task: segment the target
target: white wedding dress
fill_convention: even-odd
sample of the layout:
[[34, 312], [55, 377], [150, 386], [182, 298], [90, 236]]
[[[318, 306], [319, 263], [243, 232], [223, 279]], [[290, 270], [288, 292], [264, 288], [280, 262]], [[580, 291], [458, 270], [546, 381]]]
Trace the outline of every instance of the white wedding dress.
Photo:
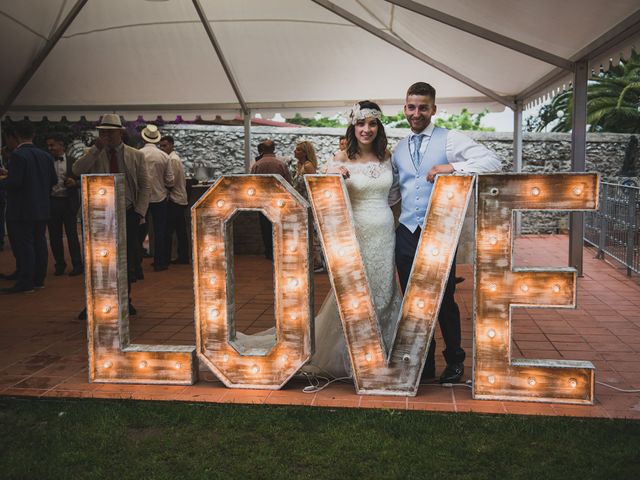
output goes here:
[[[350, 178], [345, 180], [352, 208], [355, 230], [370, 288], [385, 347], [389, 350], [401, 307], [402, 299], [396, 279], [396, 273], [394, 257], [395, 239], [393, 214], [388, 204], [388, 197], [393, 178], [390, 161], [364, 163], [344, 162], [332, 162], [330, 167], [344, 166], [350, 171]], [[351, 375], [351, 366], [335, 296], [333, 289], [325, 299], [315, 320], [315, 352], [310, 361], [302, 370], [311, 373], [336, 377], [346, 377]], [[238, 332], [236, 341], [246, 347], [255, 348], [268, 347], [275, 343], [275, 328], [257, 334], [247, 335]]]

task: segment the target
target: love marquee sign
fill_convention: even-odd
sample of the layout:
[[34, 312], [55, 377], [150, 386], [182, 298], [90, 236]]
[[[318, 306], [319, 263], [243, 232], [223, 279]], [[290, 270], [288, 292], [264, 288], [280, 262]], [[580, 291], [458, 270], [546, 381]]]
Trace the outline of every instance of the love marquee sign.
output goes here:
[[[591, 362], [511, 358], [511, 310], [518, 307], [576, 308], [576, 272], [573, 268], [547, 269], [523, 269], [513, 267], [513, 212], [528, 210], [584, 211], [597, 209], [598, 174], [521, 174], [453, 175], [437, 177], [391, 349], [385, 350], [353, 224], [345, 182], [337, 175], [306, 175], [309, 203], [277, 175], [242, 175], [221, 177], [192, 208], [196, 346], [166, 346], [130, 344], [127, 302], [124, 179], [122, 175], [86, 175], [82, 177], [90, 376], [91, 382], [193, 384], [201, 361], [229, 388], [280, 389], [310, 359], [313, 352], [313, 284], [310, 257], [311, 211], [318, 228], [343, 327], [357, 393], [410, 396], [416, 394], [469, 201], [475, 189], [476, 211], [473, 379], [473, 398], [585, 404], [594, 404], [595, 369]], [[236, 339], [234, 316], [232, 222], [237, 213], [249, 210], [263, 212], [274, 225], [274, 250], [276, 341], [266, 348], [247, 347]]]

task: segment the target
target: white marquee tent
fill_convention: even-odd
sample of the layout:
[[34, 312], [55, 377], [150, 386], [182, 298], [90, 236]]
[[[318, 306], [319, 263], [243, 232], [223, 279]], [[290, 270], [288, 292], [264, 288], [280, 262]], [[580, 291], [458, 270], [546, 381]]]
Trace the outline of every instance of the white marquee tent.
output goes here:
[[[496, 109], [508, 106], [514, 110], [515, 167], [520, 166], [522, 108], [551, 95], [573, 82], [575, 89], [573, 169], [584, 170], [586, 82], [588, 74], [640, 45], [640, 1], [634, 0], [375, 0], [4, 0], [0, 1], [0, 102], [0, 116], [95, 117], [109, 110], [128, 117], [165, 115], [185, 117], [244, 114], [248, 140], [250, 114], [336, 112], [361, 99], [378, 100], [389, 115], [399, 111], [407, 85], [419, 80], [431, 82], [438, 90], [438, 104], [452, 111], [459, 106]], [[581, 265], [580, 237], [574, 228], [571, 265]]]

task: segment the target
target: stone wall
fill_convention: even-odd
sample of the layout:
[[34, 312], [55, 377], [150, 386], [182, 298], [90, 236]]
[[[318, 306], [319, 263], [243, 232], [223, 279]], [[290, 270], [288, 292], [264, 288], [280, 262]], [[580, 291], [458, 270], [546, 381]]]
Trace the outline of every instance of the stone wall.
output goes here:
[[[185, 125], [171, 125], [163, 127], [162, 132], [174, 136], [177, 150], [184, 161], [187, 173], [203, 181], [210, 181], [221, 175], [244, 173], [244, 127]], [[270, 137], [277, 143], [277, 154], [293, 163], [293, 151], [298, 141], [308, 140], [314, 144], [321, 169], [337, 148], [339, 137], [346, 131], [341, 128], [292, 128], [252, 127], [251, 151], [256, 153], [258, 143]], [[571, 170], [571, 133], [525, 133], [523, 140], [523, 171], [532, 173], [567, 172]], [[625, 150], [631, 135], [623, 134], [588, 134], [587, 139], [587, 170], [600, 173], [603, 180], [616, 181], [624, 159]], [[555, 233], [568, 229], [568, 215], [548, 212], [524, 212], [522, 216], [522, 233]], [[503, 161], [503, 171], [512, 171], [513, 139], [511, 133], [481, 132], [468, 132], [469, 136], [496, 152]], [[405, 129], [386, 129], [392, 147], [409, 132]], [[640, 165], [636, 165], [636, 174], [640, 176]]]

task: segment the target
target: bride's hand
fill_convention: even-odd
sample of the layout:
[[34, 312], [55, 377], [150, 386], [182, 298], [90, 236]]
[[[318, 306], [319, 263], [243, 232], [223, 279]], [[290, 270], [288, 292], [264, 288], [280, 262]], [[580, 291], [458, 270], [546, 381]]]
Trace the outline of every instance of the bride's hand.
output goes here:
[[338, 173], [340, 173], [344, 179], [346, 179], [350, 178], [350, 173], [348, 169], [346, 167], [342, 166], [338, 168]]

